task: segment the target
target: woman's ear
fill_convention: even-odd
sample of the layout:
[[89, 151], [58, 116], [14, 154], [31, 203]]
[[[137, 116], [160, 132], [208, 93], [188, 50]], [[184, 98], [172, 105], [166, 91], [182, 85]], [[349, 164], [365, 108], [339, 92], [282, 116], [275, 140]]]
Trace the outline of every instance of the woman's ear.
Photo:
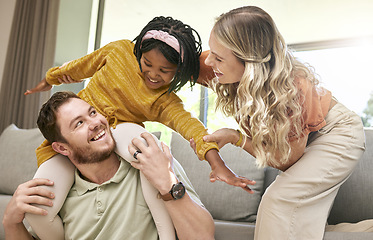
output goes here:
[[66, 145], [65, 143], [57, 142], [53, 142], [52, 145], [53, 150], [65, 156], [68, 156], [70, 151], [69, 150]]

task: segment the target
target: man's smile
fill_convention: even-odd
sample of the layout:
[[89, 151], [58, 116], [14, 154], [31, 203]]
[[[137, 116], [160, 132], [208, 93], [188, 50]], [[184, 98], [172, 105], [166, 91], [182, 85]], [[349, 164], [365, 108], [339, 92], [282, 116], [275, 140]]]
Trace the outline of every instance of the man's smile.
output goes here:
[[104, 129], [102, 130], [95, 136], [90, 140], [92, 141], [96, 141], [102, 138], [105, 134], [106, 133]]

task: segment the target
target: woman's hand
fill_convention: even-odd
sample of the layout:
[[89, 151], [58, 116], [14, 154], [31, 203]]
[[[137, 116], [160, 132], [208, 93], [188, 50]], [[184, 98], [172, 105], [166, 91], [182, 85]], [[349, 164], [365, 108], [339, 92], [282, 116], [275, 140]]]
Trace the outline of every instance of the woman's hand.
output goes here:
[[[61, 79], [59, 76], [58, 81], [62, 84], [68, 84], [81, 82], [84, 80], [76, 80], [71, 77], [72, 76], [67, 75], [63, 75]], [[61, 67], [60, 65], [59, 69], [63, 68], [68, 65], [71, 61], [67, 61], [69, 62], [65, 62]]]
[[46, 78], [43, 79], [33, 88], [29, 90], [25, 90], [27, 91], [23, 94], [26, 95], [27, 95], [39, 92], [46, 91], [50, 90], [52, 87], [46, 80]]
[[75, 80], [68, 75], [63, 75], [63, 77], [62, 78], [58, 78], [59, 83], [64, 84], [68, 84], [81, 82], [84, 80]]
[[234, 145], [239, 141], [240, 137], [240, 135], [238, 131], [234, 129], [226, 128], [222, 128], [209, 135], [205, 135], [203, 138], [204, 141], [209, 142], [215, 142], [217, 143], [219, 148], [221, 148], [228, 143], [230, 143]]

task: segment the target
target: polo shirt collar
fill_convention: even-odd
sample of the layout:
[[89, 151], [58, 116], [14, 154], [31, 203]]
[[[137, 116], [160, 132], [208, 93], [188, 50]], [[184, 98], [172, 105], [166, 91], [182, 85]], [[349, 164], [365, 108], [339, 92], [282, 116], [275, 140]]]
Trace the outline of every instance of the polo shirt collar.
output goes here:
[[91, 191], [97, 188], [97, 187], [107, 185], [111, 183], [118, 183], [122, 181], [127, 175], [129, 171], [132, 166], [126, 161], [118, 155], [119, 161], [120, 161], [120, 165], [117, 171], [113, 177], [107, 181], [101, 184], [98, 184], [87, 181], [82, 178], [77, 168], [75, 171], [75, 182], [73, 186], [76, 190], [79, 196], [84, 194], [89, 191]]

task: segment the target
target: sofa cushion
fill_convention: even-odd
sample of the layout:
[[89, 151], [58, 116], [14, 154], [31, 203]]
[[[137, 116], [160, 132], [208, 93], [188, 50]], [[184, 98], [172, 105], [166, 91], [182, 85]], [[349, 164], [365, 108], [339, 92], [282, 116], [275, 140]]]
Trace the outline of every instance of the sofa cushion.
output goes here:
[[241, 240], [246, 239], [244, 240], [254, 239], [255, 223], [241, 222], [233, 222], [229, 221], [215, 220], [215, 240]]
[[250, 194], [238, 187], [231, 186], [225, 183], [218, 181], [212, 184], [209, 180], [209, 175], [211, 169], [208, 163], [199, 161], [197, 157], [187, 141], [177, 133], [173, 132], [171, 142], [171, 150], [173, 155], [183, 166], [191, 182], [199, 195], [202, 202], [212, 215], [214, 219], [230, 221], [255, 221], [258, 207], [263, 189], [264, 170], [256, 168], [255, 160], [252, 156], [242, 149], [229, 144], [225, 146], [221, 149], [220, 154], [227, 164], [236, 174], [256, 181], [255, 185], [251, 187], [256, 193]]
[[5, 194], [13, 194], [18, 185], [31, 179], [32, 179], [37, 168], [37, 164], [35, 150], [42, 142], [45, 139], [37, 128], [31, 129], [20, 129], [12, 123], [3, 132], [0, 137], [0, 167], [1, 171], [0, 178], [0, 193]]

